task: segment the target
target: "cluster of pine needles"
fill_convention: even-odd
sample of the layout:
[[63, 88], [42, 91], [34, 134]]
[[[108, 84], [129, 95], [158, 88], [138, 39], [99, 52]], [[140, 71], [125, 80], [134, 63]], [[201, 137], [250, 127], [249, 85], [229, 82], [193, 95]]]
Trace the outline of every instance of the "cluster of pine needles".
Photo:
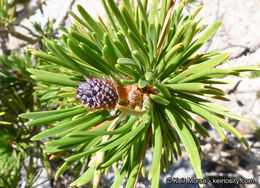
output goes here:
[[[19, 115], [24, 118], [31, 119], [27, 124], [28, 126], [51, 125], [46, 130], [32, 137], [32, 141], [49, 138], [44, 151], [53, 158], [61, 154], [67, 157], [55, 176], [58, 177], [71, 167], [84, 166], [84, 172], [70, 186], [81, 186], [93, 180], [93, 187], [98, 187], [101, 175], [113, 167], [115, 180], [112, 187], [119, 187], [127, 175], [126, 187], [135, 187], [141, 174], [145, 177], [145, 154], [147, 149], [151, 148], [153, 152], [153, 160], [148, 175], [148, 179], [152, 179], [152, 187], [158, 187], [161, 171], [167, 171], [168, 164], [174, 166], [174, 160], [181, 156], [181, 142], [189, 157], [197, 178], [203, 178], [201, 167], [200, 155], [201, 150], [197, 133], [206, 138], [210, 136], [207, 130], [193, 118], [192, 114], [198, 115], [208, 121], [216, 129], [223, 141], [227, 142], [223, 129], [233, 134], [248, 147], [247, 141], [237, 130], [226, 122], [226, 117], [238, 120], [248, 120], [229, 113], [227, 109], [210, 101], [211, 98], [227, 101], [224, 92], [211, 85], [218, 84], [230, 84], [222, 78], [229, 75], [240, 76], [243, 71], [260, 70], [253, 67], [240, 67], [225, 69], [215, 68], [219, 64], [228, 62], [229, 53], [224, 53], [217, 51], [200, 53], [196, 51], [213, 36], [221, 25], [221, 21], [216, 22], [204, 31], [207, 25], [200, 24], [201, 20], [196, 18], [202, 6], [198, 7], [191, 15], [184, 16], [182, 12], [186, 2], [182, 1], [178, 6], [171, 0], [152, 0], [148, 9], [148, 0], [138, 1], [123, 0], [119, 9], [114, 0], [101, 0], [110, 23], [105, 24], [100, 16], [96, 22], [80, 5], [77, 6], [80, 16], [70, 11], [71, 16], [75, 17], [75, 24], [62, 35], [62, 39], [45, 39], [44, 43], [50, 53], [32, 50], [30, 52], [47, 63], [39, 69], [32, 69], [28, 70], [39, 85], [36, 89], [47, 89], [51, 87], [55, 93], [50, 100], [60, 105], [59, 109], [48, 111], [35, 112]], [[113, 103], [103, 105], [102, 100], [108, 101], [113, 94]], [[76, 90], [80, 90], [80, 95], [76, 96]], [[115, 88], [110, 92], [107, 88]]]

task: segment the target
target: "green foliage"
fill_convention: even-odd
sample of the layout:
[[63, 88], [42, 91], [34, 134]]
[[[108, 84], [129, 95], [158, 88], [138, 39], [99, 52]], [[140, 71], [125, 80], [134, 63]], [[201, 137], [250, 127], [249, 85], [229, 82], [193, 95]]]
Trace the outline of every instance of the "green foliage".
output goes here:
[[[25, 69], [33, 67], [30, 54], [26, 52], [25, 57], [21, 57], [20, 53], [13, 52], [10, 57], [4, 56], [0, 56], [0, 131], [0, 183], [0, 187], [19, 187], [21, 179], [25, 177], [25, 187], [32, 187], [34, 183], [41, 173], [41, 169], [35, 161], [35, 159], [41, 158], [47, 170], [49, 162], [48, 162], [42, 152], [43, 146], [41, 142], [37, 142], [31, 143], [30, 138], [32, 134], [36, 134], [41, 130], [37, 127], [26, 127], [24, 119], [17, 116], [20, 114], [29, 111], [37, 110], [37, 99], [32, 95], [33, 91], [33, 81], [30, 77], [29, 72]], [[28, 163], [24, 162], [28, 159]]]
[[13, 5], [14, 0], [9, 1], [7, 0], [1, 0], [0, 3], [0, 26], [7, 26], [14, 21], [15, 21], [14, 12], [15, 14], [15, 7]]
[[[210, 136], [206, 129], [193, 118], [190, 113], [198, 115], [207, 120], [215, 127], [223, 141], [227, 142], [223, 128], [233, 134], [248, 147], [246, 140], [235, 128], [225, 122], [225, 117], [240, 120], [248, 119], [231, 114], [223, 107], [212, 102], [208, 98], [214, 98], [227, 101], [222, 90], [212, 86], [212, 84], [228, 84], [222, 78], [228, 75], [240, 76], [240, 72], [246, 71], [259, 70], [259, 68], [248, 67], [224, 69], [214, 68], [218, 65], [227, 61], [229, 54], [220, 52], [197, 53], [198, 49], [215, 34], [222, 22], [218, 21], [206, 30], [199, 38], [196, 34], [203, 30], [204, 26], [197, 21], [196, 16], [202, 7], [198, 8], [193, 14], [184, 16], [182, 12], [185, 0], [173, 10], [172, 0], [164, 0], [162, 8], [158, 11], [158, 0], [153, 0], [150, 9], [147, 11], [147, 2], [138, 0], [136, 5], [128, 0], [124, 0], [120, 9], [113, 0], [101, 0], [110, 22], [105, 25], [100, 17], [97, 22], [79, 5], [77, 6], [81, 17], [70, 11], [71, 15], [75, 18], [75, 24], [70, 31], [62, 35], [63, 41], [45, 39], [44, 42], [50, 53], [31, 50], [33, 54], [43, 59], [46, 63], [41, 70], [33, 69], [28, 69], [38, 84], [44, 84], [45, 90], [53, 91], [49, 100], [57, 104], [56, 96], [64, 96], [61, 109], [20, 115], [20, 116], [32, 120], [26, 124], [34, 127], [44, 124], [50, 123], [54, 126], [33, 137], [32, 140], [51, 138], [46, 143], [45, 153], [54, 154], [61, 152], [68, 157], [55, 176], [58, 177], [79, 160], [87, 161], [85, 172], [70, 185], [79, 186], [89, 183], [93, 178], [93, 187], [97, 187], [102, 173], [107, 171], [112, 165], [124, 164], [111, 187], [119, 187], [126, 175], [128, 179], [126, 187], [133, 187], [137, 181], [143, 168], [146, 149], [151, 146], [153, 153], [153, 162], [147, 178], [152, 179], [152, 187], [158, 187], [161, 170], [166, 171], [169, 163], [174, 166], [174, 158], [181, 156], [180, 142], [182, 142], [192, 164], [197, 178], [203, 178], [199, 154], [201, 150], [199, 140], [194, 133], [198, 133], [204, 137]], [[81, 108], [78, 101], [72, 95], [78, 81], [84, 82], [84, 76], [91, 77], [105, 77], [113, 80], [118, 87], [136, 87], [142, 94], [141, 104], [119, 101], [114, 112], [108, 110], [100, 111], [87, 111], [87, 108]]]
[[44, 37], [49, 38], [47, 37], [52, 37], [54, 33], [54, 29], [53, 26], [55, 22], [55, 19], [51, 19], [50, 21], [49, 17], [47, 21], [44, 25], [40, 23], [35, 21], [33, 22], [32, 22], [34, 29], [35, 27], [36, 32], [34, 33], [35, 32], [30, 32], [30, 34], [39, 39], [39, 40], [43, 38]]
[[29, 3], [30, 0], [14, 0], [16, 4], [17, 3], [18, 5], [18, 3], [21, 4], [25, 4]]
[[[260, 72], [258, 71], [253, 71], [250, 76], [250, 78], [256, 78], [260, 77]], [[259, 68], [260, 68], [260, 67], [259, 66]]]
[[9, 118], [10, 121], [13, 122], [13, 118], [12, 115], [17, 116], [23, 111], [24, 113], [28, 108], [31, 112], [33, 109], [33, 103], [34, 103], [32, 95], [33, 89], [32, 91], [33, 83], [32, 85], [33, 80], [30, 77], [30, 73], [25, 69], [33, 67], [30, 57], [30, 53], [26, 53], [24, 58], [19, 56], [21, 54], [14, 52], [10, 57], [4, 56], [0, 56], [0, 69], [1, 73], [0, 80], [0, 89], [1, 91], [0, 96], [0, 100], [3, 106], [1, 108], [5, 111], [10, 111], [11, 114]]

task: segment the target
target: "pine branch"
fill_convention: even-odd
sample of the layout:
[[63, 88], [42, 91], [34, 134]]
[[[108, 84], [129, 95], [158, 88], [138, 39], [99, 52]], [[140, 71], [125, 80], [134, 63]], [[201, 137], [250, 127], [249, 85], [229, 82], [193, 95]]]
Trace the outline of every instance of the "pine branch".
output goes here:
[[25, 8], [20, 11], [15, 13], [16, 19], [13, 23], [15, 25], [19, 25], [22, 20], [31, 16], [35, 14], [35, 13], [42, 5], [45, 1], [46, 0], [31, 0], [29, 4], [26, 6], [25, 7]]
[[[13, 26], [7, 26], [9, 27], [5, 30], [4, 31], [19, 39], [23, 40], [31, 44], [33, 44], [37, 42], [39, 40], [35, 39], [34, 39], [19, 32], [15, 30]], [[1, 30], [0, 32], [1, 34]]]

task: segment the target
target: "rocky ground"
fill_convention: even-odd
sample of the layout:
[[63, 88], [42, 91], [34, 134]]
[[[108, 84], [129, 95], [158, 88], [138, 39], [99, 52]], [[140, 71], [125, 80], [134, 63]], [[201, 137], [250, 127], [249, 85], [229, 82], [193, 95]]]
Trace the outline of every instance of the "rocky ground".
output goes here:
[[[260, 183], [260, 169], [259, 162], [260, 158], [259, 131], [258, 136], [255, 130], [260, 128], [260, 78], [251, 79], [249, 78], [233, 78], [226, 78], [234, 82], [227, 86], [222, 86], [231, 102], [219, 102], [233, 113], [239, 115], [245, 116], [251, 120], [250, 122], [237, 122], [236, 126], [245, 136], [249, 141], [251, 148], [250, 152], [247, 150], [236, 141], [233, 137], [229, 137], [230, 144], [226, 145], [222, 144], [217, 134], [213, 131], [211, 131], [212, 138], [207, 140], [201, 141], [204, 154], [202, 154], [202, 161], [204, 172], [207, 177], [220, 176], [231, 178], [257, 178]], [[200, 3], [205, 5], [199, 15], [204, 18], [202, 22], [210, 25], [218, 20], [222, 20], [223, 24], [215, 36], [203, 47], [202, 51], [221, 50], [231, 52], [230, 62], [219, 66], [224, 67], [230, 67], [256, 65], [260, 65], [260, 0], [213, 0], [209, 1], [203, 1], [190, 5], [185, 11], [190, 12], [196, 8]], [[47, 18], [56, 18], [57, 24], [62, 23], [68, 7], [71, 6], [71, 1], [57, 0], [46, 0], [46, 5], [43, 6], [44, 17], [39, 10], [31, 19], [46, 22]], [[193, 177], [194, 175], [191, 165], [184, 153], [183, 159], [177, 160], [174, 168], [170, 168], [166, 175], [162, 173], [160, 187], [172, 187], [174, 186], [165, 184], [166, 177]], [[98, 14], [105, 18], [104, 12], [102, 8], [101, 0], [89, 1], [91, 0], [76, 0], [71, 9], [75, 11], [75, 4], [80, 3], [94, 18]], [[13, 38], [9, 43], [10, 49], [16, 49], [23, 42]], [[142, 178], [139, 187], [149, 187], [151, 182]], [[113, 182], [113, 178], [112, 173], [105, 177], [105, 181], [108, 186]], [[248, 185], [238, 185], [240, 186], [228, 185], [231, 187], [256, 187], [260, 185]], [[147, 165], [152, 161], [151, 152], [147, 153]], [[196, 185], [178, 185], [173, 187], [197, 187]], [[47, 182], [41, 187], [49, 188], [49, 182]], [[208, 184], [207, 187], [221, 187], [217, 185]], [[22, 24], [30, 25], [30, 21], [28, 20]], [[44, 174], [40, 181], [45, 179]]]

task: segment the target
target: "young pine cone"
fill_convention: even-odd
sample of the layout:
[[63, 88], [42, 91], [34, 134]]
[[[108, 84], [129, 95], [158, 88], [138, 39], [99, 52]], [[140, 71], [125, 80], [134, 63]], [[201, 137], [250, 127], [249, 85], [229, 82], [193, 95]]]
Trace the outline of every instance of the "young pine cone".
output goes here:
[[90, 79], [86, 77], [85, 76], [86, 82], [79, 82], [79, 86], [77, 89], [77, 93], [76, 97], [80, 99], [81, 103], [85, 104], [85, 107], [90, 107], [89, 110], [104, 109], [108, 108], [113, 109], [116, 104], [118, 99], [118, 95], [115, 87], [112, 81], [105, 79], [101, 80], [97, 78], [94, 78]]

